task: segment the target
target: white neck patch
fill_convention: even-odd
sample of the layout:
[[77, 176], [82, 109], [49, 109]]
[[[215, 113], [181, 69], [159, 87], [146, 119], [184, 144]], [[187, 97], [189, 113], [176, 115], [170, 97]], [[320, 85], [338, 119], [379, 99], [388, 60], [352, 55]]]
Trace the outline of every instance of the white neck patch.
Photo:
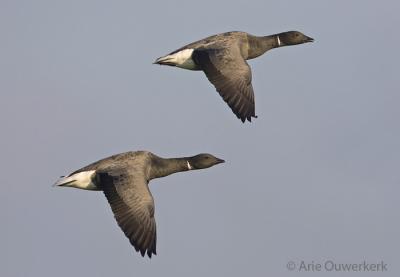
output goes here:
[[192, 167], [189, 162], [188, 160], [187, 163], [188, 170], [191, 170], [192, 168]]
[[282, 44], [280, 40], [279, 35], [277, 35], [277, 40], [278, 46], [282, 46], [280, 45]]

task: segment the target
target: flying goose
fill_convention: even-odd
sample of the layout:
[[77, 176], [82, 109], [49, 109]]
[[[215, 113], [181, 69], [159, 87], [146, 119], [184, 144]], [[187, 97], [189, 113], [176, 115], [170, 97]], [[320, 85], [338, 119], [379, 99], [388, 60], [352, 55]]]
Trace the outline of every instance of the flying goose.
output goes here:
[[246, 118], [250, 122], [252, 117], [256, 118], [255, 111], [255, 106], [251, 69], [246, 61], [257, 57], [263, 54], [270, 49], [309, 42], [314, 42], [313, 38], [307, 36], [297, 31], [292, 31], [280, 33], [268, 36], [263, 36], [259, 37], [243, 32], [234, 31], [211, 36], [184, 46], [172, 52], [165, 56], [159, 58], [153, 63], [163, 65], [174, 66], [191, 70], [202, 70], [224, 100], [232, 110], [235, 115], [245, 123]]
[[154, 201], [148, 186], [149, 181], [153, 179], [163, 177], [178, 172], [208, 168], [225, 161], [208, 154], [200, 154], [191, 157], [175, 158], [171, 158], [167, 159], [159, 157], [150, 152], [144, 151], [138, 151], [123, 153], [111, 156], [93, 163], [73, 172], [66, 177], [62, 177], [53, 185], [63, 187], [71, 187], [88, 190], [94, 190], [103, 191], [111, 207], [118, 224], [135, 249], [143, 256], [147, 253], [148, 257], [151, 258], [152, 254], [156, 254], [156, 224], [154, 216]]

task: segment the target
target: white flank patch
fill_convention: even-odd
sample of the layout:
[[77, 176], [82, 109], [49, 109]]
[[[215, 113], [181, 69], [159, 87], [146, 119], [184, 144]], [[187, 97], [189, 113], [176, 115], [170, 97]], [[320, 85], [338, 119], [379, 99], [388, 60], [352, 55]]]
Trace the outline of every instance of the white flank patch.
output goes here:
[[191, 170], [192, 168], [192, 167], [189, 162], [188, 160], [187, 163], [188, 170]]
[[95, 173], [95, 169], [90, 171], [86, 171], [77, 173], [67, 177], [64, 177], [58, 180], [55, 184], [55, 186], [62, 186], [71, 187], [88, 190], [99, 190], [96, 186], [92, 181], [92, 177]]
[[186, 69], [192, 70], [196, 69], [196, 66], [191, 57], [194, 50], [195, 49], [185, 49], [171, 55], [168, 55], [160, 59], [163, 61], [169, 62], [174, 64], [178, 67]]
[[278, 46], [281, 46], [281, 42], [278, 34], [277, 38]]

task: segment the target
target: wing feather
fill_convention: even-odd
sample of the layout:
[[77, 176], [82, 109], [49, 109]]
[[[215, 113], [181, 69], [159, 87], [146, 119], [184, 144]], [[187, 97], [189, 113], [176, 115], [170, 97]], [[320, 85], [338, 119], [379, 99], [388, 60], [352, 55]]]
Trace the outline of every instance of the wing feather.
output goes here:
[[200, 66], [205, 73], [210, 82], [214, 85], [221, 96], [238, 118], [245, 122], [245, 120], [251, 121], [252, 117], [256, 118], [255, 111], [254, 93], [251, 81], [252, 79], [251, 68], [243, 58], [238, 47], [236, 46], [212, 49], [197, 49], [192, 53], [192, 58], [196, 64]]
[[135, 249], [143, 256], [146, 254], [151, 258], [152, 254], [156, 254], [156, 225], [154, 217], [154, 203], [153, 198], [148, 188], [147, 180], [139, 174], [131, 175], [124, 169], [113, 169], [102, 172], [97, 172], [98, 182], [106, 197], [111, 207], [118, 224]]

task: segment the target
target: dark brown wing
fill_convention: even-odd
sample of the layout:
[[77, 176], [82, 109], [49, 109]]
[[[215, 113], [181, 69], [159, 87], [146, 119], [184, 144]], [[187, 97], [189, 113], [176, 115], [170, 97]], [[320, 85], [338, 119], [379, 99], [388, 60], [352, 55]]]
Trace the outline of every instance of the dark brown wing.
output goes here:
[[252, 77], [250, 68], [246, 61], [243, 59], [237, 46], [232, 46], [234, 47], [211, 49], [197, 49], [192, 53], [192, 58], [196, 64], [198, 64], [205, 73], [210, 82], [216, 87], [216, 89], [238, 118], [245, 122], [245, 120], [251, 121], [251, 117], [257, 117], [255, 114], [255, 105], [253, 88], [251, 83]]
[[97, 182], [102, 189], [111, 207], [118, 224], [130, 241], [136, 251], [140, 252], [143, 257], [146, 253], [151, 258], [152, 254], [156, 254], [156, 223], [154, 217], [154, 202], [151, 194], [148, 188], [147, 180], [139, 174], [131, 175], [125, 169], [114, 169], [103, 172], [97, 172]]

